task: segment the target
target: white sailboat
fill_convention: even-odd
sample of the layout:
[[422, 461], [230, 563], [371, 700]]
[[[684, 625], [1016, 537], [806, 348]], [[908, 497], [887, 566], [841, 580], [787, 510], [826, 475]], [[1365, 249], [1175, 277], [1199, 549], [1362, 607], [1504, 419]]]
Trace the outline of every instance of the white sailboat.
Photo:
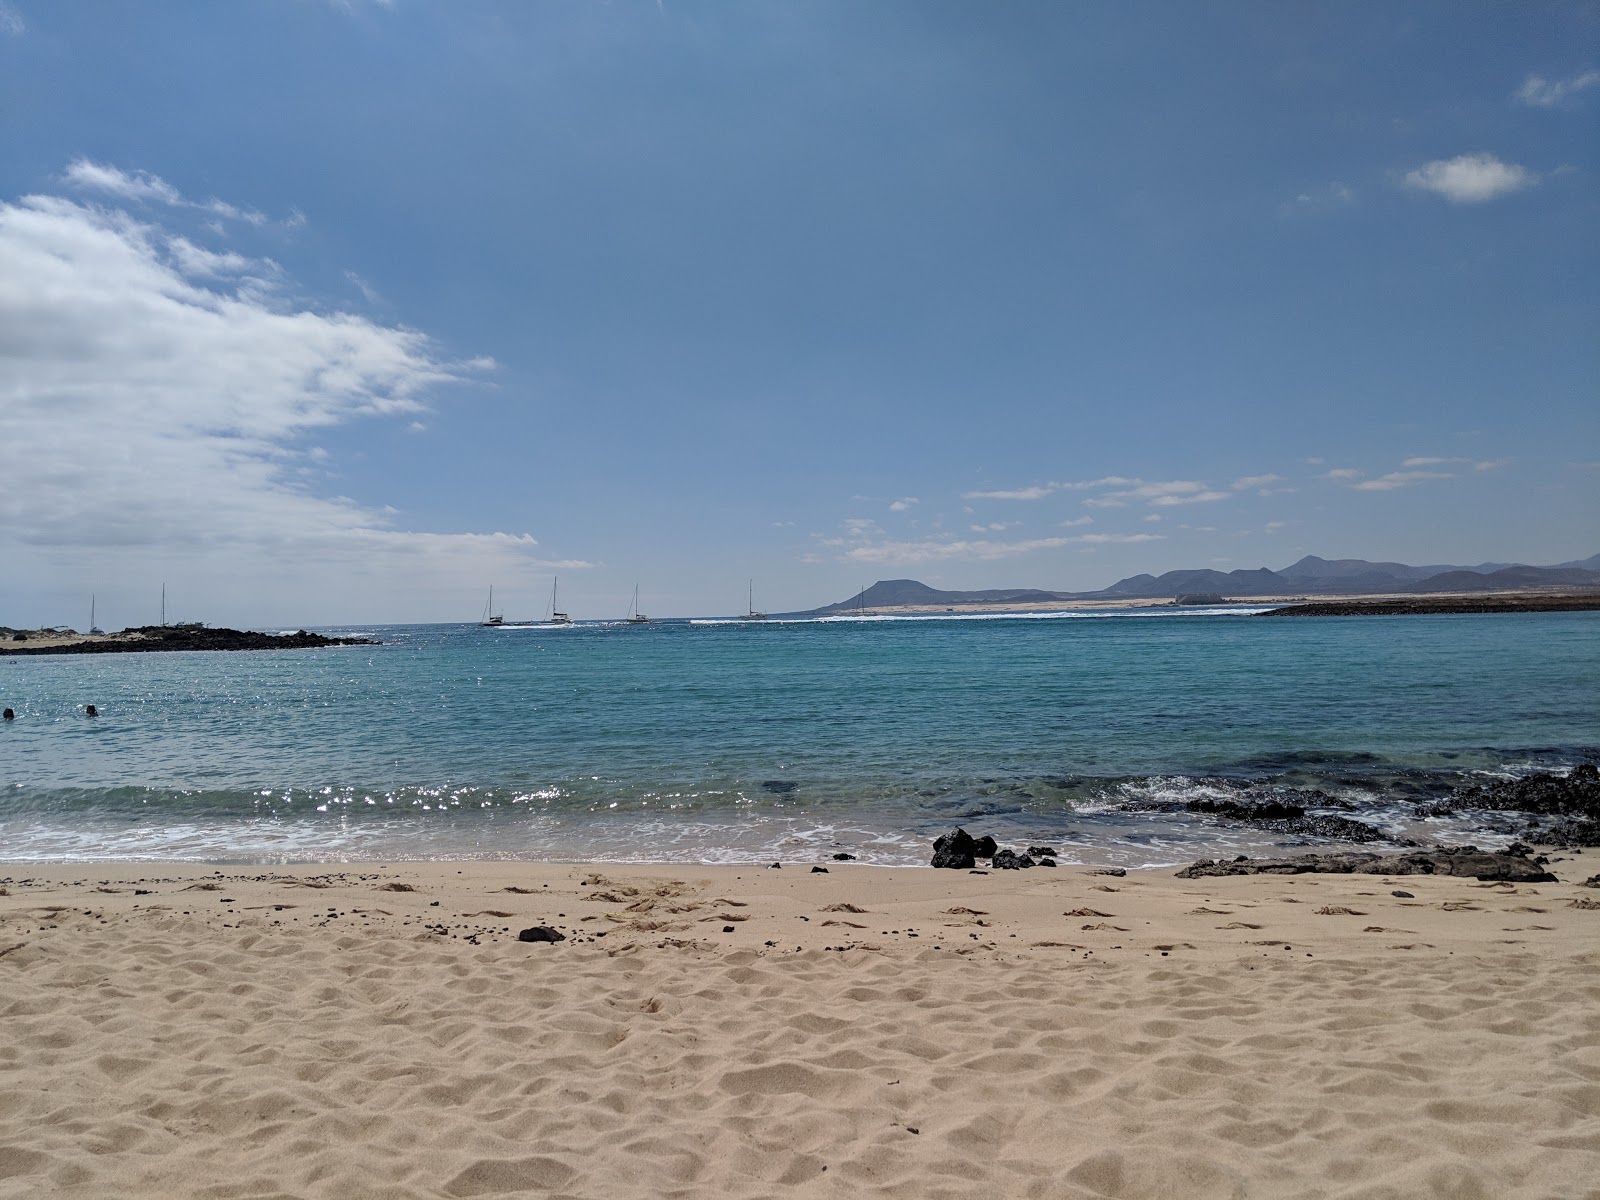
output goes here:
[[553, 577], [552, 588], [552, 594], [549, 617], [545, 624], [563, 626], [569, 626], [574, 624], [573, 619], [566, 613], [561, 611], [556, 607], [558, 602], [558, 577]]
[[753, 579], [749, 583], [747, 598], [747, 612], [742, 616], [742, 620], [750, 621], [767, 620], [767, 614], [754, 609], [753, 602]]
[[631, 624], [643, 624], [650, 623], [650, 618], [638, 611], [639, 586], [637, 583], [625, 622]]
[[91, 619], [89, 625], [89, 633], [92, 635], [100, 635], [104, 634], [104, 630], [99, 628], [96, 624], [95, 617], [95, 598], [93, 594], [91, 596]]
[[489, 589], [488, 597], [482, 617], [480, 621], [480, 626], [487, 627], [495, 627], [504, 625], [503, 615], [493, 613], [493, 585]]

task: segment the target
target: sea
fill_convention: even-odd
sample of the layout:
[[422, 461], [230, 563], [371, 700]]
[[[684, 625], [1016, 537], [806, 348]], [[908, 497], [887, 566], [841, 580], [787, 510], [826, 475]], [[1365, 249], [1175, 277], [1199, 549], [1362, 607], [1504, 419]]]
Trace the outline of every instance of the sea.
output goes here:
[[1113, 611], [579, 623], [570, 627], [382, 626], [322, 629], [382, 644], [285, 651], [0, 657], [0, 703], [18, 714], [0, 729], [0, 860], [262, 863], [493, 859], [596, 862], [829, 863], [837, 853], [885, 866], [927, 863], [933, 837], [955, 825], [1015, 847], [1051, 846], [1061, 863], [1137, 867], [1331, 847], [1338, 843], [1187, 809], [1190, 800], [1279, 799], [1374, 826], [1381, 850], [1406, 843], [1502, 845], [1516, 837], [1515, 814], [1441, 810], [1439, 802], [1466, 785], [1600, 760], [1600, 613], [1258, 618], [1253, 607]]

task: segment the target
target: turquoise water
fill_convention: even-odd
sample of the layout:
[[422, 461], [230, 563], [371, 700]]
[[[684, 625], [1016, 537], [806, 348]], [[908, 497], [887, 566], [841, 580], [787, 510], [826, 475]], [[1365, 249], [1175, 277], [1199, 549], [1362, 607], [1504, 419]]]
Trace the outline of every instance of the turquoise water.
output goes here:
[[880, 863], [926, 862], [928, 837], [957, 821], [996, 837], [1056, 843], [1066, 860], [1144, 864], [1263, 848], [1260, 831], [1161, 809], [1248, 782], [1265, 789], [1316, 789], [1391, 833], [1450, 837], [1449, 822], [1418, 822], [1414, 801], [1442, 794], [1474, 773], [1560, 769], [1594, 757], [1600, 742], [1600, 613], [1278, 619], [1166, 610], [1127, 615], [579, 625], [561, 630], [412, 625], [349, 631], [383, 639], [383, 645], [294, 652], [0, 657], [0, 701], [19, 713], [0, 733], [0, 859], [149, 857], [237, 861], [482, 857], [728, 861], [819, 858], [839, 848]]

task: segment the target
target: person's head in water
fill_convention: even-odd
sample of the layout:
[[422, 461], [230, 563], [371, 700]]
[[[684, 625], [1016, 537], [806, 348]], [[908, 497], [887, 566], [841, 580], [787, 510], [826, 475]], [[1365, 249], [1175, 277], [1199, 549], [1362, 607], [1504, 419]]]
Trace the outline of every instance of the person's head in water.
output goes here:
[[14, 710], [8, 707], [3, 710], [3, 715], [0, 715], [0, 719], [10, 721], [15, 719]]
[[93, 704], [88, 704], [86, 707], [86, 715], [90, 717], [95, 717], [98, 715], [96, 706]]

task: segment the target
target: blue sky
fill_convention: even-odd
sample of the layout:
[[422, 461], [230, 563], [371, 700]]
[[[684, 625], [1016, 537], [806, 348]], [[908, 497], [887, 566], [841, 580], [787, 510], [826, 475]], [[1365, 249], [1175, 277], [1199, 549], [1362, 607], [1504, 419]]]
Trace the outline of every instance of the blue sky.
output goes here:
[[492, 582], [510, 618], [542, 614], [554, 574], [575, 616], [621, 616], [637, 581], [652, 615], [738, 612], [753, 577], [759, 606], [775, 611], [829, 603], [878, 578], [914, 577], [941, 587], [1097, 588], [1142, 570], [1284, 566], [1306, 553], [1418, 562], [1565, 561], [1600, 551], [1596, 229], [1600, 229], [1600, 10], [1591, 4], [786, 2], [241, 0], [234, 4], [0, 0], [0, 624], [81, 623], [90, 591], [108, 627], [154, 620], [163, 581], [175, 616], [231, 625], [474, 619]]

